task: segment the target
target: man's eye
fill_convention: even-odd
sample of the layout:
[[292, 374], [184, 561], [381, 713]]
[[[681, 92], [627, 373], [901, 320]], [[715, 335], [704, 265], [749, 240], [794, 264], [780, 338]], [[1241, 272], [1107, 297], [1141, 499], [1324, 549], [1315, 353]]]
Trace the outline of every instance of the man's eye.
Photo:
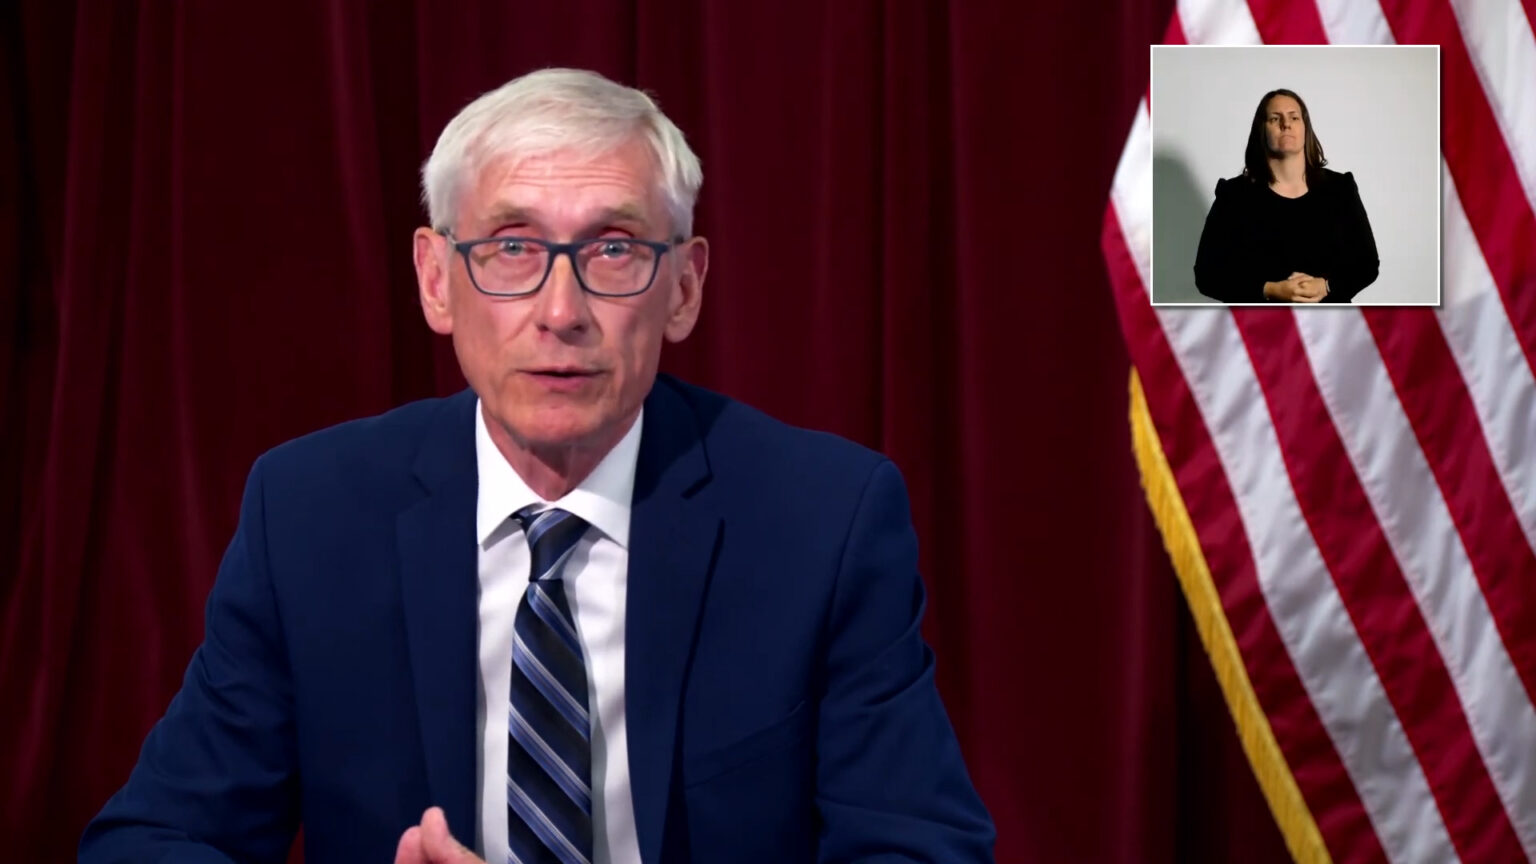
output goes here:
[[631, 250], [631, 244], [625, 241], [617, 240], [610, 240], [597, 245], [597, 254], [602, 257], [612, 258], [619, 257], [629, 254]]
[[526, 254], [530, 251], [528, 244], [521, 240], [509, 239], [500, 242], [497, 248], [501, 254], [512, 256], [518, 256]]

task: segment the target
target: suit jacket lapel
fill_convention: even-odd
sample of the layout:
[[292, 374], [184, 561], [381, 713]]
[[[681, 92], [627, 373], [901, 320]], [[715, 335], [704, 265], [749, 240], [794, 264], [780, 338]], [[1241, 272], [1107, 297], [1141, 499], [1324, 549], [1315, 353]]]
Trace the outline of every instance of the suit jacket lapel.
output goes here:
[[700, 429], [700, 419], [666, 377], [659, 378], [647, 402], [633, 498], [626, 616], [625, 693], [631, 790], [642, 861], [659, 862], [679, 743], [678, 718], [688, 667], [715, 551], [721, 539], [721, 517], [702, 492], [711, 475]]
[[406, 633], [431, 802], [442, 807], [456, 836], [471, 843], [476, 823], [474, 778], [479, 743], [476, 733], [476, 683], [478, 667], [478, 576], [475, 533], [475, 510], [478, 481], [475, 457], [473, 411], [477, 403], [473, 392], [468, 391], [445, 401], [424, 435], [413, 468], [427, 495], [397, 516], [397, 538]]

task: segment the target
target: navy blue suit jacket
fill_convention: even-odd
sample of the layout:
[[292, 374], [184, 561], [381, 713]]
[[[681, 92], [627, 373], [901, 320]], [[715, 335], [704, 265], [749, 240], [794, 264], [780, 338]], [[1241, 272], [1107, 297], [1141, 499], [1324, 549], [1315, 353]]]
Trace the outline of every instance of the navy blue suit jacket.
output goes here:
[[[910, 860], [943, 862], [990, 861], [993, 829], [969, 779], [933, 679], [933, 659], [918, 630], [924, 597], [904, 485], [890, 461], [834, 436], [791, 428], [732, 401], [662, 375], [647, 400], [632, 506], [625, 663], [630, 778], [640, 850], [645, 862]], [[308, 864], [391, 862], [399, 836], [432, 804], [444, 807], [451, 829], [471, 843], [476, 819], [477, 606], [475, 396], [469, 391], [325, 430], [276, 448], [255, 462], [238, 525], [208, 602], [205, 636], [167, 713], [148, 736], [132, 776], [84, 833], [81, 862], [281, 862], [301, 822]]]

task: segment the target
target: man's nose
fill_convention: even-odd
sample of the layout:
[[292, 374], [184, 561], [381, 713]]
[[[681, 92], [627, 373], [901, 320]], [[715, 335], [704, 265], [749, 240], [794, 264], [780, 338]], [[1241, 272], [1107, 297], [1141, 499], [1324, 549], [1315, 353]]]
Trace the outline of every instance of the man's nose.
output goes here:
[[557, 255], [553, 263], [547, 279], [538, 293], [537, 320], [540, 328], [557, 332], [581, 331], [590, 321], [590, 308], [587, 295], [577, 279], [570, 255]]

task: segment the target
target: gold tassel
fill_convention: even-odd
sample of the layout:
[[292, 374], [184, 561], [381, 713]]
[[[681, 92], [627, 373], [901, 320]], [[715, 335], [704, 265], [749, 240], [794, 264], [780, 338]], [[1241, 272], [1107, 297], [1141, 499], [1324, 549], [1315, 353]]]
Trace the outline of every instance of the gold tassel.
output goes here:
[[1252, 687], [1197, 536], [1154, 426], [1137, 371], [1133, 367], [1130, 376], [1130, 420], [1133, 448], [1146, 497], [1237, 728], [1241, 743], [1294, 861], [1307, 863], [1332, 861], [1315, 820], [1305, 802]]

